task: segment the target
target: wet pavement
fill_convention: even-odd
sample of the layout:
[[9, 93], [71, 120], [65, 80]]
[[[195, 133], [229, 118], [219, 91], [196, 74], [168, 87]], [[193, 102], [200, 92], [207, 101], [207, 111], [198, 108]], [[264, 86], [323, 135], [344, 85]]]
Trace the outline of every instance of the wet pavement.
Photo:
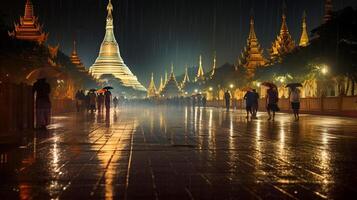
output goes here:
[[265, 113], [261, 113], [258, 120], [248, 121], [242, 111], [227, 111], [216, 108], [173, 108], [159, 107], [145, 108], [129, 108], [113, 111], [109, 115], [78, 113], [54, 117], [53, 124], [48, 132], [35, 132], [33, 136], [24, 138], [20, 147], [0, 148], [0, 199], [144, 199], [354, 199], [357, 194], [357, 119], [324, 116], [302, 115], [300, 122], [294, 122], [290, 114], [278, 114], [274, 122], [268, 121]]

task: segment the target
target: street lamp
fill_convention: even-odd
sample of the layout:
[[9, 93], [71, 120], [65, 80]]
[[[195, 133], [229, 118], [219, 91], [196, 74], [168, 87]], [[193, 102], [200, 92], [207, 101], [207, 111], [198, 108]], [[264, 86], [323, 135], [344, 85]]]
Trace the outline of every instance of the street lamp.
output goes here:
[[194, 92], [197, 93], [198, 91], [198, 89], [195, 89]]
[[324, 65], [323, 67], [322, 65], [321, 72], [323, 75], [324, 75], [328, 73], [328, 69], [326, 65]]
[[213, 88], [211, 87], [209, 87], [209, 91], [213, 91]]
[[228, 86], [232, 89], [235, 87], [233, 86], [235, 85], [231, 84]]

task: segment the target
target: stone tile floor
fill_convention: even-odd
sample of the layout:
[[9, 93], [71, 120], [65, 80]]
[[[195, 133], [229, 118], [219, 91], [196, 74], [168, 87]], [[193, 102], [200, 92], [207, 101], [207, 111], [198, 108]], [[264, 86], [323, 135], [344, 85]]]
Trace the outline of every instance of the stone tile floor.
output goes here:
[[237, 110], [228, 112], [219, 108], [155, 107], [124, 108], [107, 114], [77, 113], [54, 117], [53, 124], [47, 132], [37, 131], [24, 138], [20, 147], [0, 148], [0, 199], [182, 199], [340, 199], [355, 199], [357, 194], [357, 119], [324, 116], [302, 115], [300, 122], [294, 122], [290, 114], [278, 114], [275, 122], [267, 121], [266, 113], [261, 113], [258, 120], [247, 121], [244, 111]]

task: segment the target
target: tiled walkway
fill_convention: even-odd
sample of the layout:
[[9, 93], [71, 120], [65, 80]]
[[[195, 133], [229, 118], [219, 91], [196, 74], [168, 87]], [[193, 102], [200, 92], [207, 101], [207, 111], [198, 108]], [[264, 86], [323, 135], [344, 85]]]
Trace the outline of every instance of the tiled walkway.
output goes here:
[[0, 148], [0, 199], [104, 199], [270, 199], [355, 199], [357, 194], [357, 119], [321, 116], [303, 115], [299, 122], [294, 122], [289, 114], [279, 114], [274, 122], [269, 122], [264, 112], [258, 120], [247, 121], [242, 111], [226, 111], [214, 108], [176, 108], [156, 107], [142, 108], [129, 108], [113, 111], [108, 115], [79, 113], [54, 117], [54, 123], [48, 132], [37, 132], [21, 141], [24, 145], [18, 148]]

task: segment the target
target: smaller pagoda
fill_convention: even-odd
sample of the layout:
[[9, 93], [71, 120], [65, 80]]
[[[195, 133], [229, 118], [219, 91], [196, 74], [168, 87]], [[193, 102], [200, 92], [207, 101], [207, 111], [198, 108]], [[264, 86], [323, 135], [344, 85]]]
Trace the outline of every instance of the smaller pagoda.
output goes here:
[[188, 72], [188, 68], [186, 66], [185, 70], [185, 74], [183, 79], [180, 85], [181, 85], [181, 88], [184, 88], [190, 81], [190, 80]]
[[154, 75], [152, 72], [151, 79], [151, 80], [148, 87], [147, 92], [147, 96], [148, 98], [152, 98], [157, 96], [157, 91], [154, 80]]
[[172, 64], [171, 71], [169, 78], [161, 92], [161, 96], [165, 98], [172, 98], [181, 96], [181, 91], [177, 82], [174, 73], [173, 66]]
[[78, 55], [76, 45], [76, 41], [74, 41], [73, 44], [73, 48], [70, 58], [71, 62], [75, 65], [76, 65], [77, 69], [81, 72], [86, 72], [86, 69], [84, 65], [81, 61]]
[[276, 62], [276, 61], [280, 62], [283, 55], [284, 55], [291, 52], [295, 47], [295, 43], [290, 34], [288, 28], [286, 20], [285, 9], [285, 7], [282, 16], [282, 23], [280, 31], [280, 33], [272, 44], [272, 46], [270, 50], [270, 57], [271, 61]]
[[204, 72], [202, 64], [202, 57], [200, 54], [199, 59], [199, 65], [197, 73], [195, 80], [197, 83], [197, 81], [201, 81], [205, 79], [204, 74]]
[[20, 18], [20, 22], [19, 24], [15, 23], [14, 28], [15, 28], [12, 32], [8, 32], [9, 36], [20, 40], [25, 40], [39, 42], [37, 43], [41, 44], [45, 43], [48, 37], [48, 33], [43, 32], [42, 27], [43, 26], [39, 24], [38, 19], [34, 14], [34, 9], [31, 0], [27, 0], [25, 6], [24, 16]]
[[309, 39], [307, 29], [306, 16], [306, 12], [303, 13], [302, 24], [302, 31], [300, 39], [299, 46], [304, 47], [308, 45], [309, 43]]
[[246, 45], [243, 50], [243, 51], [239, 60], [239, 66], [242, 66], [246, 68], [247, 74], [247, 78], [250, 79], [254, 76], [257, 67], [264, 66], [267, 62], [263, 55], [263, 51], [258, 41], [254, 28], [254, 20], [253, 16], [251, 16], [250, 23], [250, 30]]

